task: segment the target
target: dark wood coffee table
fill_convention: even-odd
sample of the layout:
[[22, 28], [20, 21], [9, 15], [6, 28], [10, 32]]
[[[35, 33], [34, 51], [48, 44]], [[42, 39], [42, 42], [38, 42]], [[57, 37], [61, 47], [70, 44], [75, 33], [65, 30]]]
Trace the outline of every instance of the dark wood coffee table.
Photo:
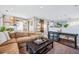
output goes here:
[[52, 49], [53, 47], [53, 40], [46, 40], [45, 42], [39, 45], [38, 46], [35, 42], [34, 44], [34, 41], [32, 41], [27, 44], [27, 48], [29, 52], [29, 53], [34, 54], [42, 54], [46, 52], [48, 46], [51, 45], [52, 45]]

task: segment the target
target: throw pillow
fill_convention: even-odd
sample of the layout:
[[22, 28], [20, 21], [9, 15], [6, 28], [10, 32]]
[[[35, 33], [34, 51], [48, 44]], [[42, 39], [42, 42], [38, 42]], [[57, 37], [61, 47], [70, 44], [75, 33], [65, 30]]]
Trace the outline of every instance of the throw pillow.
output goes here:
[[0, 45], [7, 41], [7, 37], [5, 36], [4, 32], [0, 32]]
[[11, 39], [8, 32], [4, 32], [4, 33], [7, 38], [7, 40], [10, 40]]

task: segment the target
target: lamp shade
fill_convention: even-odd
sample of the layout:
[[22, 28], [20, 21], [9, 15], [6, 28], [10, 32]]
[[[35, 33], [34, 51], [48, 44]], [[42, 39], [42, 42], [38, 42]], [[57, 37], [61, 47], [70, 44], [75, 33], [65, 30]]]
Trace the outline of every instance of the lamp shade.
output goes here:
[[16, 24], [15, 23], [15, 17], [11, 16], [10, 19], [11, 26], [12, 25]]

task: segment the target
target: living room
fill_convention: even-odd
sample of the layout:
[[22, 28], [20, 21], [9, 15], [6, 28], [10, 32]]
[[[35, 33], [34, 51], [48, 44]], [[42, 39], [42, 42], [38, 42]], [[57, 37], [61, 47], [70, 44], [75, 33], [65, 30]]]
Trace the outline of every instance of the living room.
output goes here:
[[77, 5], [0, 5], [0, 54], [79, 54], [79, 27], [78, 29], [79, 23], [79, 18], [78, 16], [79, 14], [78, 9], [79, 11], [79, 6]]

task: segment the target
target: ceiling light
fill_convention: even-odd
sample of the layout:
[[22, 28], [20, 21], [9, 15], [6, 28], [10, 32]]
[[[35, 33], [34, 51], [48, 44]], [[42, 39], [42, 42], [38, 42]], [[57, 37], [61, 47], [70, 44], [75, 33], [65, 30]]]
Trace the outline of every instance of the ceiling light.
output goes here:
[[14, 19], [14, 17], [10, 17], [10, 19]]
[[10, 9], [13, 10], [13, 8]]
[[40, 6], [40, 8], [43, 8], [43, 6]]

